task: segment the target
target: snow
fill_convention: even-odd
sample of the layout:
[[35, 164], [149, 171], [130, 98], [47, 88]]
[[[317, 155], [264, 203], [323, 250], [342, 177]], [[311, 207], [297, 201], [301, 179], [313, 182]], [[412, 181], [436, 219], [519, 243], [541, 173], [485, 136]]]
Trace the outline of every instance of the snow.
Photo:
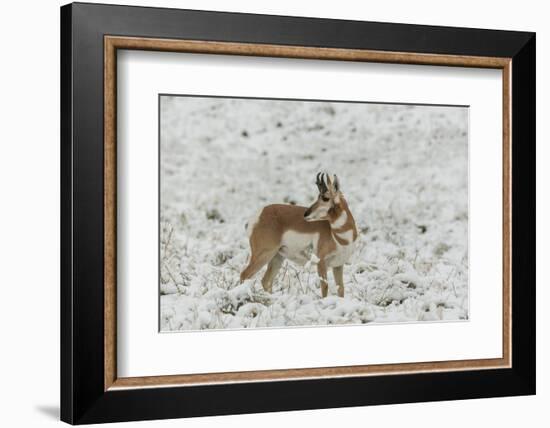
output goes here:
[[[161, 96], [160, 271], [161, 331], [429, 321], [468, 320], [468, 108], [453, 107], [367, 104]], [[272, 296], [264, 292], [260, 282], [264, 269], [251, 279], [239, 285], [239, 276], [250, 254], [245, 224], [264, 206], [271, 203], [311, 204], [316, 196], [315, 175], [320, 171], [336, 173], [358, 227], [359, 236], [354, 254], [344, 268], [345, 298], [337, 298], [334, 279], [329, 274], [329, 297], [321, 299], [314, 257], [303, 267], [286, 261], [274, 283]]]

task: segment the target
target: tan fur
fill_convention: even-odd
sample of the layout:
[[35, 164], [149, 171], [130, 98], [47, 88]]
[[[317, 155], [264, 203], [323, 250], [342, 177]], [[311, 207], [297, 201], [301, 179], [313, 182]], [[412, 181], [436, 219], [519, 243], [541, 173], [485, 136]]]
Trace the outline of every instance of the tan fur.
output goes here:
[[[327, 193], [319, 196], [318, 200], [309, 208], [301, 206], [278, 204], [265, 206], [254, 224], [249, 227], [251, 254], [248, 265], [242, 272], [240, 278], [241, 282], [253, 276], [264, 266], [268, 263], [268, 268], [262, 280], [263, 289], [271, 293], [273, 282], [285, 258], [307, 260], [300, 254], [292, 254], [297, 249], [285, 247], [289, 236], [299, 243], [302, 238], [305, 245], [311, 243], [313, 252], [319, 259], [317, 266], [322, 296], [327, 297], [328, 290], [327, 268], [331, 267], [338, 287], [338, 293], [339, 297], [344, 297], [343, 266], [340, 261], [352, 252], [353, 248], [348, 246], [353, 244], [357, 237], [357, 232], [354, 220], [346, 201], [341, 193], [335, 190], [329, 177]], [[318, 219], [307, 221], [304, 215], [307, 211], [315, 216], [317, 212], [327, 213]], [[331, 199], [327, 202], [322, 200], [323, 196]], [[346, 238], [351, 236], [351, 243]], [[333, 223], [339, 227], [333, 228]], [[338, 266], [332, 265], [337, 262]]]

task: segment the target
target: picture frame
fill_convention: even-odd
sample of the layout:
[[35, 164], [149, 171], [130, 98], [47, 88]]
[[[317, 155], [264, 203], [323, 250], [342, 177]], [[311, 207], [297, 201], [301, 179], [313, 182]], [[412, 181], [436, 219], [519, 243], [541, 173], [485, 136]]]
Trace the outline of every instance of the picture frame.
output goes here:
[[[74, 3], [61, 7], [61, 420], [77, 424], [355, 406], [535, 394], [535, 33], [229, 13]], [[266, 370], [135, 377], [117, 376], [117, 197], [117, 55], [118, 50], [128, 50], [400, 64], [502, 69], [503, 221], [502, 358]]]

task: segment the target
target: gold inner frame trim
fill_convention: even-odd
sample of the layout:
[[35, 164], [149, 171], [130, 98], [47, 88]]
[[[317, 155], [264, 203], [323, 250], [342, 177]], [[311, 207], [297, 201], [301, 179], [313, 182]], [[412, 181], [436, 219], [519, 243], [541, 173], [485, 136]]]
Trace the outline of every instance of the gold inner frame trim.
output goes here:
[[[279, 45], [145, 38], [134, 37], [104, 36], [104, 386], [105, 390], [149, 387], [188, 386], [210, 384], [293, 380], [319, 378], [359, 377], [363, 376], [505, 368], [511, 367], [511, 268], [511, 187], [512, 183], [511, 162], [511, 58], [431, 54]], [[271, 57], [427, 65], [487, 68], [501, 69], [503, 85], [503, 285], [503, 319], [502, 323], [503, 345], [502, 358], [391, 364], [365, 365], [235, 372], [117, 378], [116, 355], [117, 329], [116, 316], [116, 179], [116, 127], [117, 49]]]

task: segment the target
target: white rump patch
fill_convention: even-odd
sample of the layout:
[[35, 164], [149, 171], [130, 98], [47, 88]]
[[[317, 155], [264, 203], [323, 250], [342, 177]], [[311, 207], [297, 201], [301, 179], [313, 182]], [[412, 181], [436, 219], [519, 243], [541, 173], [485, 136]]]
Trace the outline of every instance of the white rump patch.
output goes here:
[[259, 221], [259, 219], [264, 209], [263, 207], [256, 212], [256, 214], [249, 219], [246, 225], [246, 230], [249, 240], [255, 227]]

